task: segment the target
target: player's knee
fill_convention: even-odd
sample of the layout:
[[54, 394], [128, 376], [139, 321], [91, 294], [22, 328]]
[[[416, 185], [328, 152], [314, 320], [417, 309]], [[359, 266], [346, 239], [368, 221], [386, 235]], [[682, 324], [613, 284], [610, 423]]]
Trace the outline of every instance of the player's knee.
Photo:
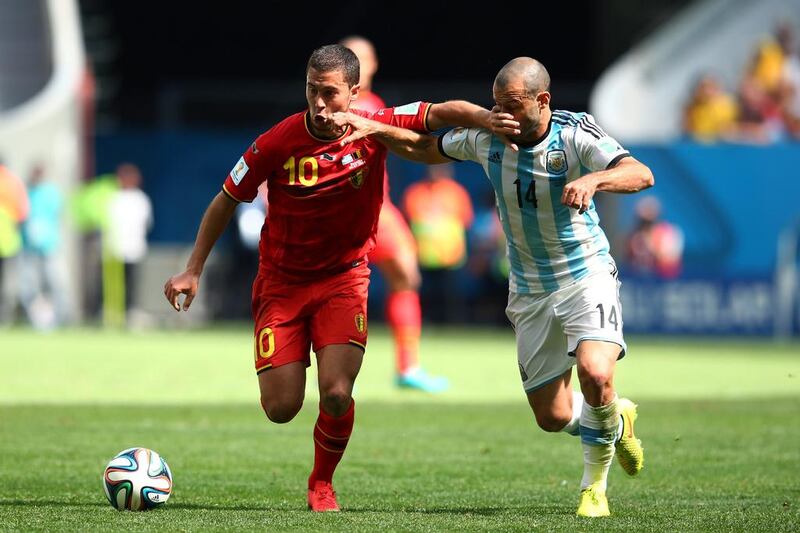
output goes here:
[[351, 395], [343, 388], [333, 387], [327, 390], [321, 391], [321, 397], [320, 402], [325, 412], [333, 416], [340, 416], [346, 413], [352, 401]]
[[262, 408], [270, 421], [280, 424], [286, 423], [292, 420], [297, 414], [302, 406], [302, 400], [298, 401], [278, 401], [263, 397], [262, 396], [261, 401]]
[[610, 385], [613, 379], [613, 370], [610, 366], [604, 365], [578, 365], [578, 374], [582, 390], [592, 390], [601, 391]]
[[421, 274], [417, 268], [409, 268], [404, 279], [407, 290], [419, 291], [421, 284]]
[[535, 413], [536, 422], [541, 429], [547, 432], [559, 432], [570, 422], [571, 418], [570, 413], [553, 412]]
[[384, 264], [382, 271], [389, 289], [392, 292], [398, 292], [411, 290], [418, 291], [421, 285], [421, 274], [416, 264], [416, 258], [398, 258]]
[[421, 285], [421, 281], [418, 276], [416, 276], [412, 273], [406, 272], [402, 269], [399, 269], [391, 280], [388, 281], [389, 289], [392, 292], [399, 292], [412, 290], [417, 291]]

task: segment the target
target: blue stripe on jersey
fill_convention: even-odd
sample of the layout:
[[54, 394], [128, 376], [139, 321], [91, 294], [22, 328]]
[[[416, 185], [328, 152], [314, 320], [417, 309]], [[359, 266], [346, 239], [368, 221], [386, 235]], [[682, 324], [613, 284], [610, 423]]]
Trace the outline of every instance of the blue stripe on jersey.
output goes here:
[[[561, 246], [566, 256], [570, 274], [575, 281], [582, 278], [586, 272], [587, 268], [584, 258], [581, 242], [576, 238], [572, 224], [572, 214], [570, 208], [561, 203], [561, 198], [566, 181], [565, 177], [548, 174], [550, 182], [550, 194], [554, 215], [554, 221]], [[548, 146], [548, 150], [563, 148], [560, 135], [561, 126], [553, 123], [552, 139]]]
[[[549, 255], [544, 245], [537, 215], [537, 209], [524, 202], [521, 211], [521, 215], [524, 235], [539, 273], [539, 278], [545, 291], [550, 292], [558, 290], [559, 286], [556, 280]], [[534, 165], [533, 150], [523, 149], [518, 152], [517, 178], [521, 181], [520, 185], [526, 190], [534, 176]]]
[[529, 287], [524, 275], [524, 269], [521, 262], [518, 251], [512, 241], [513, 235], [510, 227], [508, 210], [503, 192], [502, 171], [502, 163], [506, 146], [498, 137], [492, 135], [489, 151], [490, 155], [495, 153], [499, 153], [499, 158], [493, 158], [487, 157], [488, 172], [487, 173], [494, 189], [503, 230], [509, 241], [509, 245], [507, 247], [511, 269], [511, 275], [516, 283], [520, 292], [525, 293], [529, 293]]
[[597, 255], [607, 255], [610, 251], [610, 246], [607, 239], [599, 225], [599, 218], [594, 207], [594, 203], [592, 200], [592, 206], [591, 210], [584, 212], [583, 216], [586, 222], [587, 228], [593, 238], [594, 242], [598, 245], [597, 250]]

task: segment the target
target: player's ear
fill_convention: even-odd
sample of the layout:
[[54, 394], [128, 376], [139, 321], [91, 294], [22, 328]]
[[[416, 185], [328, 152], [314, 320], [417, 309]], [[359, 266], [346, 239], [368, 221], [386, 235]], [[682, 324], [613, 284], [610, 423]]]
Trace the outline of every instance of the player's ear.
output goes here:
[[540, 109], [546, 108], [550, 104], [551, 94], [547, 91], [543, 91], [537, 94], [536, 99]]
[[360, 90], [360, 84], [358, 83], [356, 84], [350, 88], [350, 102], [355, 101], [358, 97]]

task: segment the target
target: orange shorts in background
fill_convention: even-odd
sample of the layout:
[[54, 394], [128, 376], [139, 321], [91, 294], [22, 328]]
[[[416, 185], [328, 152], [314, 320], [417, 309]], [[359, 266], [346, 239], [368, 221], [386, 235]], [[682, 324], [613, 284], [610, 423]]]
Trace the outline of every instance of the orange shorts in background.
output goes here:
[[370, 262], [377, 263], [390, 258], [408, 255], [416, 259], [416, 242], [407, 223], [399, 209], [391, 202], [385, 199], [380, 213], [375, 248], [369, 255]]
[[260, 271], [253, 285], [252, 310], [255, 323], [254, 333], [255, 347], [255, 367], [257, 372], [297, 361], [310, 365], [310, 351], [313, 346], [315, 352], [330, 344], [352, 344], [365, 348], [367, 340], [367, 296], [370, 272], [365, 262], [353, 269], [318, 280], [312, 280], [305, 283], [289, 283], [272, 279]]

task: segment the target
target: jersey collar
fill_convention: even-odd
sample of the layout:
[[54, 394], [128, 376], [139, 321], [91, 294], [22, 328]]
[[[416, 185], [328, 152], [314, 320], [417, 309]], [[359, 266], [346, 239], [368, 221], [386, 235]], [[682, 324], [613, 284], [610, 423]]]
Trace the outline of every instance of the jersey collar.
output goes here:
[[549, 119], [547, 128], [543, 135], [535, 140], [528, 143], [517, 143], [520, 148], [531, 148], [536, 146], [546, 139], [547, 139], [550, 134], [552, 125], [552, 114], [550, 119]]

